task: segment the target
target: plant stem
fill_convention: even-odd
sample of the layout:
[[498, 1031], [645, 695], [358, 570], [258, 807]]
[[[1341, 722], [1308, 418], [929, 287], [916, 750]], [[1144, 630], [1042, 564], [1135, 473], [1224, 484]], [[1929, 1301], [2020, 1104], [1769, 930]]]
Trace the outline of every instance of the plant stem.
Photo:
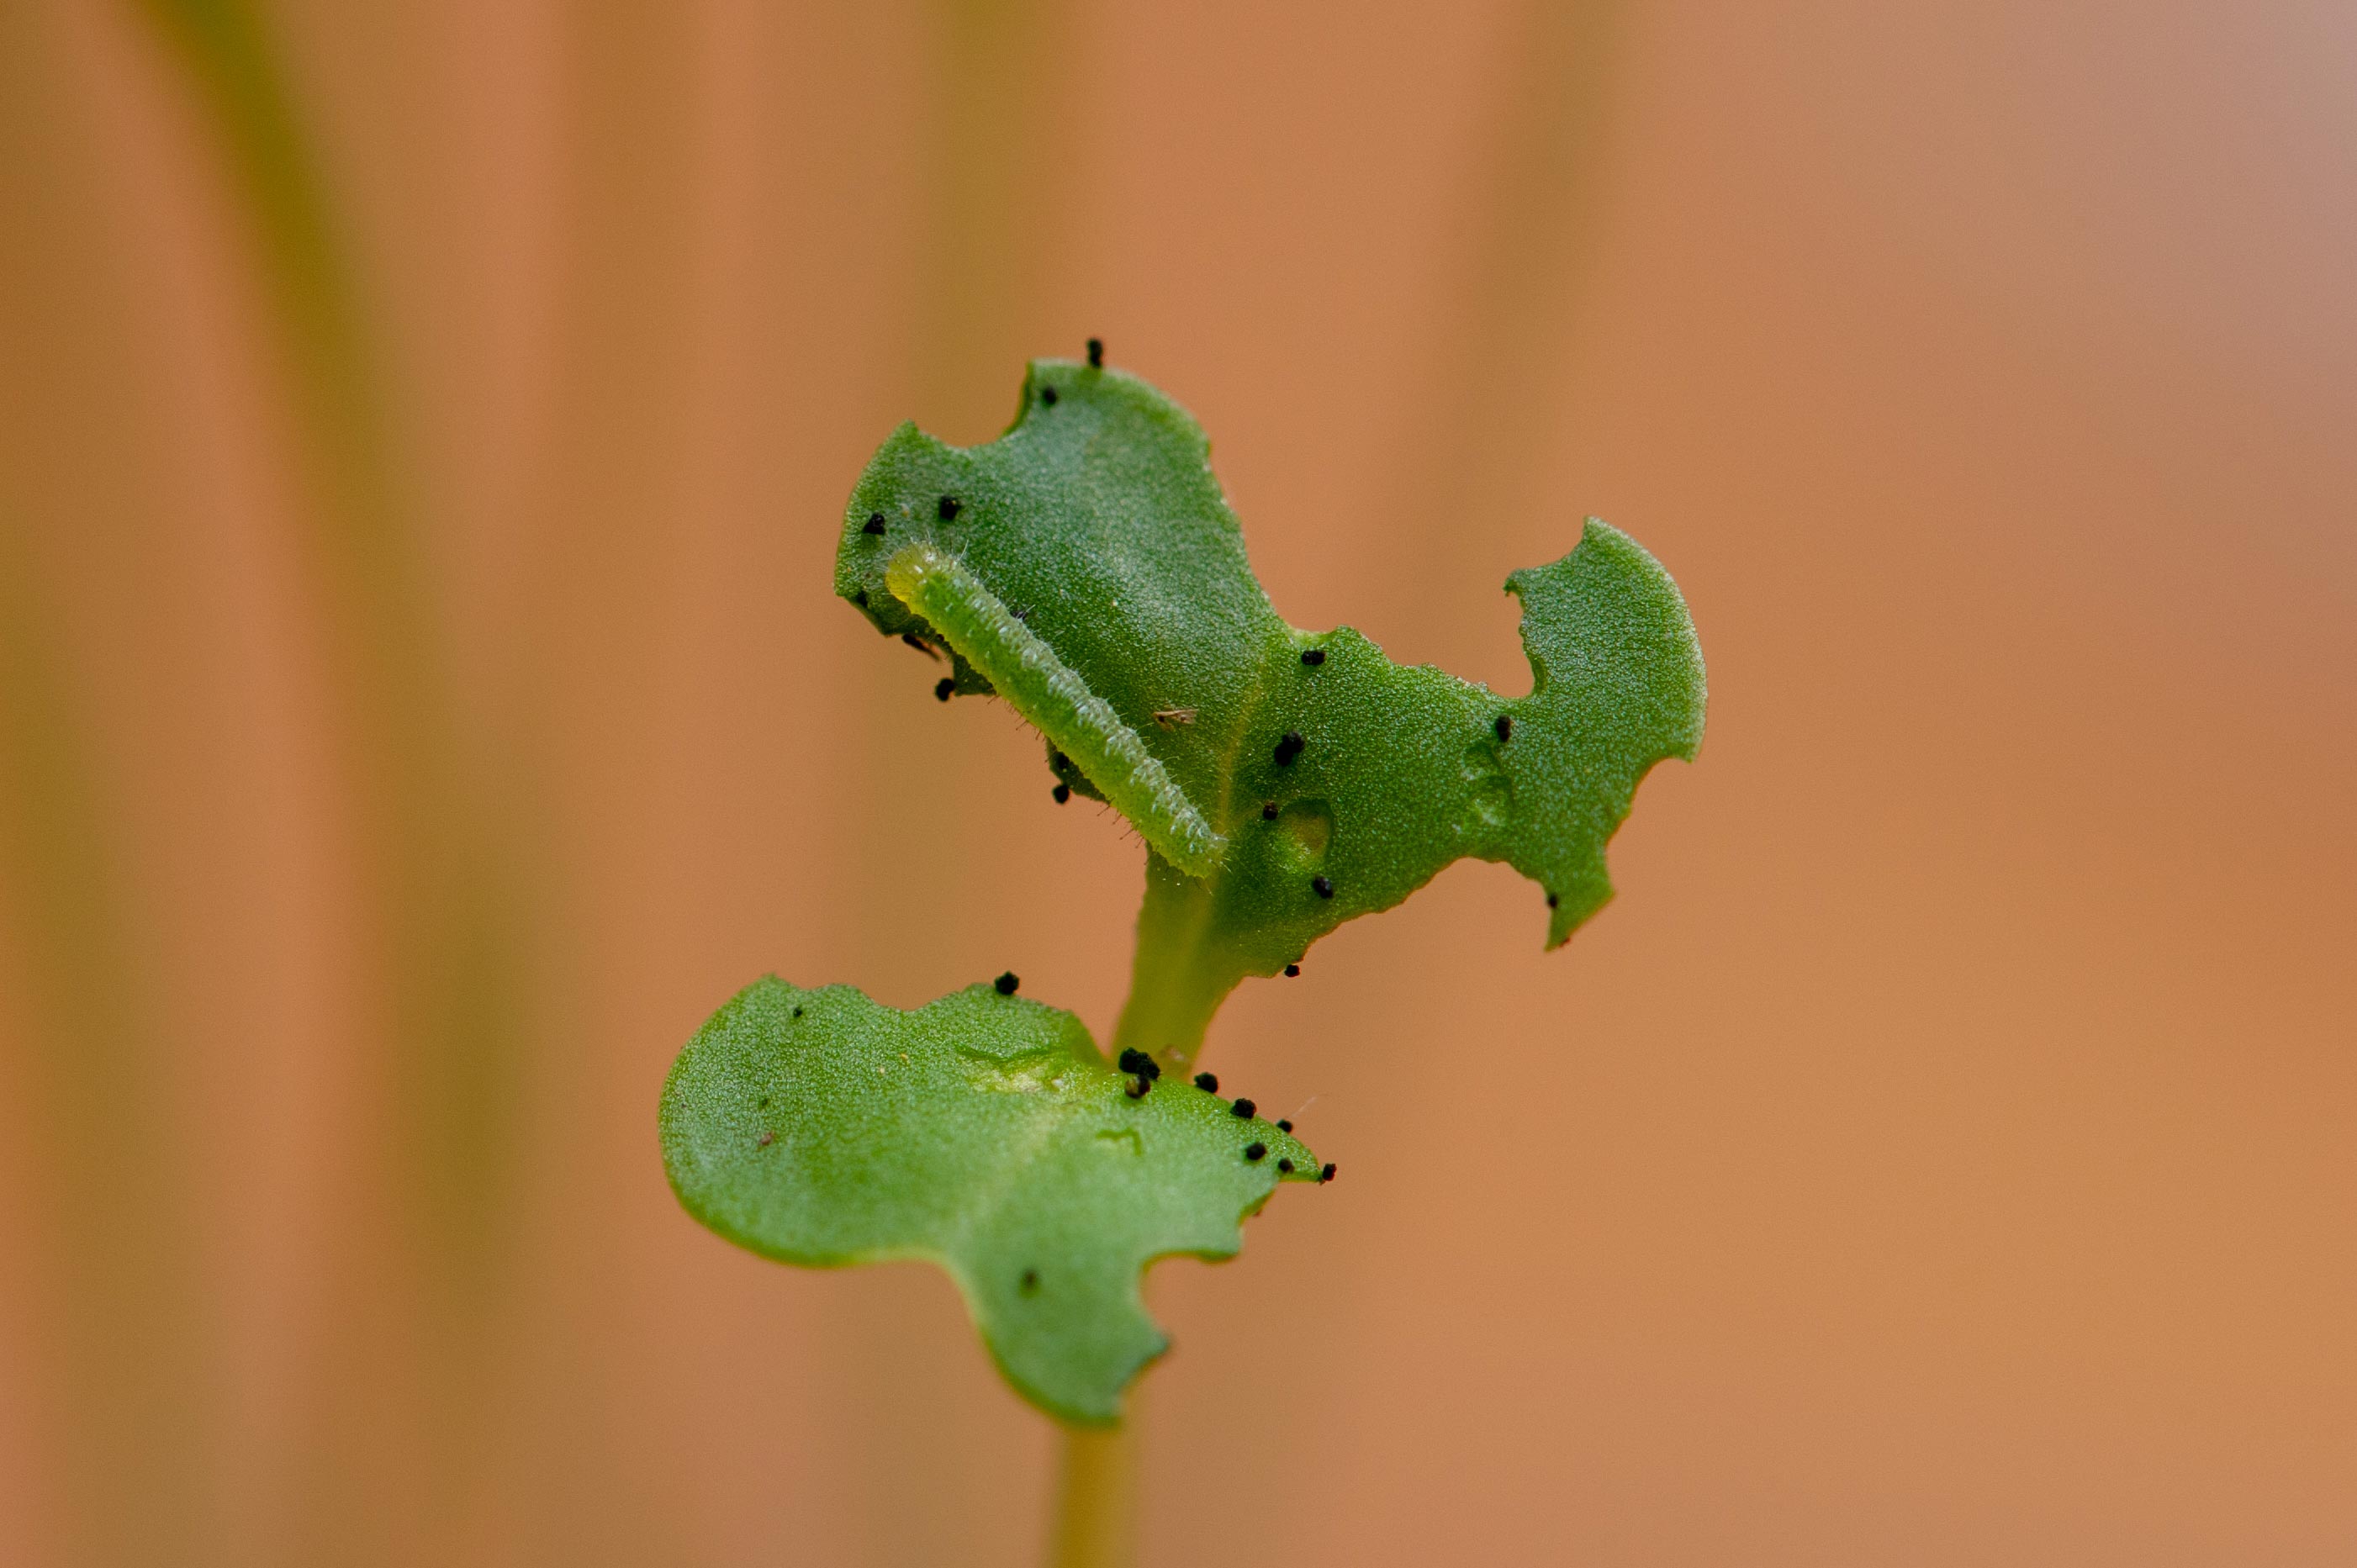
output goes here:
[[1186, 877], [1158, 855], [1149, 854], [1145, 897], [1139, 915], [1131, 990], [1116, 1026], [1114, 1049], [1142, 1049], [1181, 1072], [1189, 1067], [1201, 1047], [1209, 1022], [1244, 972], [1214, 938], [1214, 880]]
[[1108, 1429], [1064, 1427], [1058, 1509], [1049, 1561], [1050, 1568], [1127, 1568], [1135, 1560], [1136, 1486], [1136, 1392], [1132, 1392], [1130, 1418], [1118, 1427]]
[[[1207, 985], [1197, 972], [1211, 909], [1204, 884], [1181, 875], [1158, 855], [1148, 854], [1148, 892], [1139, 920], [1132, 986], [1117, 1028], [1116, 1048], [1134, 1046], [1162, 1057], [1182, 1071], [1201, 1045], [1205, 1024], [1235, 980], [1223, 975]], [[1049, 1568], [1128, 1568], [1135, 1562], [1139, 1431], [1144, 1389], [1133, 1383], [1123, 1423], [1114, 1428], [1061, 1427], [1060, 1473]]]
[[[385, 1141], [371, 1149], [370, 1200], [389, 1205], [404, 1294], [381, 1303], [381, 1264], [336, 1268], [336, 1290], [361, 1290], [381, 1321], [337, 1314], [316, 1358], [320, 1369], [362, 1361], [376, 1382], [327, 1376], [307, 1391], [316, 1436], [300, 1446], [293, 1556], [317, 1561], [328, 1538], [373, 1562], [436, 1556], [425, 1543], [480, 1487], [468, 1454], [488, 1429], [481, 1377], [511, 1250], [517, 1109], [529, 1046], [523, 974], [527, 893], [517, 869], [498, 738], [476, 724], [465, 684], [448, 665], [420, 499], [383, 380], [359, 265], [274, 27], [282, 7], [264, 0], [132, 0], [170, 50], [236, 191], [274, 314], [301, 432], [307, 536], [341, 713], [339, 742], [359, 879], [384, 955], [361, 1040], [383, 1060]], [[350, 1348], [385, 1343], [384, 1322], [418, 1336], [406, 1368]], [[396, 1506], [385, 1475], [421, 1475], [431, 1498]], [[385, 1508], [396, 1508], [408, 1537], [373, 1529]]]

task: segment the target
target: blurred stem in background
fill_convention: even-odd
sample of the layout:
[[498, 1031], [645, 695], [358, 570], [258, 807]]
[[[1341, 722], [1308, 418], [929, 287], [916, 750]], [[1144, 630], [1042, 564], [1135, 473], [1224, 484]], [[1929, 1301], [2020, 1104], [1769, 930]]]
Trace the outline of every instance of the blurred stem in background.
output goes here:
[[[1416, 436], [1393, 445], [1404, 469], [1383, 491], [1395, 505], [1389, 536], [1406, 555], [1385, 581], [1410, 594], [1417, 617], [1444, 638], [1497, 616], [1498, 583], [1458, 569], [1468, 528], [1503, 532], [1512, 508], [1527, 500], [1543, 479], [1534, 464], [1561, 449], [1545, 437], [1561, 404], [1548, 383], [1569, 362], [1579, 297], [1600, 225], [1609, 113], [1631, 19], [1627, 0], [1525, 0], [1508, 25], [1498, 59], [1488, 138], [1467, 166], [1468, 188], [1461, 204], [1470, 247], [1457, 266], [1459, 282], [1434, 311], [1434, 358], [1420, 379], [1412, 410]], [[1577, 510], [1565, 522], [1566, 542], [1578, 538]], [[1444, 667], [1456, 668], [1450, 648], [1436, 650]], [[1429, 526], [1439, 516], [1459, 520], [1448, 528]]]
[[113, 357], [127, 338], [109, 314], [118, 303], [74, 244], [99, 219], [51, 19], [31, 7], [0, 7], [0, 364], [17, 374], [0, 375], [0, 1099], [6, 1134], [25, 1142], [6, 1164], [26, 1176], [27, 1251], [5, 1262], [38, 1349], [0, 1390], [0, 1401], [38, 1434], [44, 1517], [16, 1518], [0, 1502], [0, 1558], [56, 1540], [75, 1563], [218, 1562], [220, 1510], [201, 1443], [213, 1397], [202, 1355], [209, 1330], [197, 1226], [186, 1176], [189, 1149], [151, 948], [145, 943], [105, 728], [94, 716], [89, 653], [104, 630], [79, 625], [56, 545], [71, 530], [104, 558], [109, 589], [138, 581], [137, 568], [110, 556], [138, 537], [121, 514], [136, 464], [117, 448], [75, 498], [83, 510], [67, 519], [49, 512], [40, 474], [55, 453], [74, 451], [91, 413], [119, 410]]
[[1071, 81], [1081, 61], [1074, 0], [931, 0], [933, 46], [929, 201], [914, 371], [917, 389], [942, 434], [959, 441], [995, 436], [1014, 413], [1015, 391], [1028, 359], [1044, 353], [1079, 354], [1081, 344], [1048, 341], [1064, 317], [1052, 305], [1077, 280], [1081, 268], [1060, 264], [1057, 238], [1080, 229], [1077, 149], [1070, 135], [1060, 149], [1057, 104], [1082, 102]]
[[[437, 627], [414, 501], [399, 462], [359, 285], [305, 124], [262, 16], [242, 0], [133, 0], [160, 35], [211, 130], [283, 341], [308, 487], [306, 544], [333, 634], [344, 785], [367, 907], [375, 911], [379, 1021], [355, 1029], [392, 1103], [364, 1124], [361, 1185], [392, 1213], [391, 1265], [364, 1240], [338, 1254], [364, 1277], [340, 1280], [311, 1389], [317, 1422], [295, 1482], [300, 1520], [292, 1549], [305, 1561], [410, 1558], [464, 1516], [490, 1317], [508, 1210], [502, 1150], [510, 1135], [522, 1015], [519, 971], [522, 904], [512, 853], [498, 830], [500, 795], [483, 736], [471, 735]], [[413, 1479], [357, 1461], [382, 1444], [389, 1421], [424, 1473]], [[379, 1297], [389, 1273], [395, 1299]]]
[[36, 593], [37, 575], [13, 514], [0, 518], [0, 879], [21, 930], [31, 1048], [18, 1068], [27, 1129], [42, 1145], [32, 1168], [48, 1174], [38, 1189], [43, 1323], [59, 1360], [48, 1392], [64, 1407], [40, 1425], [66, 1441], [53, 1459], [62, 1488], [63, 1532], [81, 1562], [212, 1562], [212, 1513], [194, 1435], [202, 1428], [205, 1392], [198, 1352], [201, 1324], [190, 1308], [196, 1271], [191, 1230], [173, 1174], [185, 1165], [157, 1050], [158, 1026], [121, 903], [122, 887], [87, 743], [59, 662], [63, 643]]

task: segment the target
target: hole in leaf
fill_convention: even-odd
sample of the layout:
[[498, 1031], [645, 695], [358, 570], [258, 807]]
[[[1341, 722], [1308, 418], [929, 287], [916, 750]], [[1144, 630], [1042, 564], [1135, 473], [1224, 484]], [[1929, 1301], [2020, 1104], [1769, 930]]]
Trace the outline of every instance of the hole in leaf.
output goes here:
[[960, 1045], [956, 1050], [972, 1087], [990, 1091], [1006, 1093], [1040, 1093], [1060, 1086], [1054, 1079], [1055, 1071], [1069, 1059], [1052, 1048], [1040, 1047], [999, 1057]]
[[1485, 739], [1466, 747], [1459, 772], [1469, 787], [1465, 804], [1456, 827], [1459, 833], [1481, 832], [1503, 827], [1511, 815], [1512, 803], [1512, 782], [1505, 770], [1496, 741]]
[[1323, 861], [1332, 837], [1332, 814], [1329, 803], [1320, 798], [1289, 802], [1281, 809], [1277, 821], [1277, 830], [1297, 862], [1305, 865]]

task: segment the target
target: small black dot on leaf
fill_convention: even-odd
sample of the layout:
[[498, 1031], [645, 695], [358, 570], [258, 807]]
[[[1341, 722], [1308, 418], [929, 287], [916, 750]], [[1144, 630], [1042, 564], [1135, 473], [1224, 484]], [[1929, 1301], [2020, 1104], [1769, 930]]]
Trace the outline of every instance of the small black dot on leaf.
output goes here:
[[1011, 996], [1017, 991], [1020, 983], [1018, 978], [1012, 971], [1001, 973], [994, 982], [994, 986], [999, 995]]
[[1275, 801], [1264, 802], [1261, 811], [1262, 818], [1265, 821], [1275, 821], [1279, 813], [1278, 807]]
[[1051, 767], [1058, 771], [1069, 770], [1071, 766], [1069, 757], [1060, 750], [1051, 753]]
[[1196, 1073], [1193, 1079], [1194, 1084], [1199, 1090], [1211, 1093], [1216, 1093], [1220, 1082], [1215, 1075], [1208, 1071]]
[[1240, 1118], [1250, 1119], [1255, 1114], [1256, 1107], [1254, 1101], [1248, 1098], [1239, 1098], [1231, 1104], [1231, 1113]]
[[1513, 723], [1510, 715], [1501, 714], [1496, 718], [1493, 728], [1498, 740], [1502, 743], [1510, 740]]
[[798, 1019], [802, 1017], [803, 1014], [803, 1008], [798, 1004], [792, 1011], [792, 1017]]
[[1290, 1158], [1279, 1158], [1277, 1168], [1283, 1174], [1290, 1174], [1294, 1168], [1294, 1164]]
[[1311, 883], [1312, 889], [1320, 898], [1330, 899], [1334, 895], [1334, 887], [1330, 879], [1321, 875], [1313, 877]]
[[1103, 344], [1101, 338], [1091, 337], [1086, 343], [1087, 360], [1091, 368], [1102, 369], [1103, 360]]
[[1326, 659], [1326, 651], [1321, 648], [1313, 648], [1301, 652], [1300, 660], [1304, 665], [1313, 667], [1322, 665]]
[[1299, 963], [1288, 963], [1284, 970], [1285, 976], [1288, 978], [1298, 977], [1301, 972]]
[[886, 524], [884, 516], [880, 512], [870, 514], [864, 524], [862, 532], [866, 534], [880, 536], [886, 532]]
[[1068, 803], [1071, 796], [1071, 791], [1069, 785], [1060, 782], [1052, 788], [1051, 796], [1058, 805]]
[[1026, 1270], [1020, 1279], [1019, 1289], [1026, 1294], [1035, 1294], [1039, 1288], [1039, 1277], [1037, 1270]]
[[1321, 1184], [1332, 1181], [1336, 1176], [1337, 1166], [1334, 1163], [1329, 1162], [1323, 1165], [1319, 1176], [1319, 1180]]
[[1559, 904], [1559, 895], [1551, 892], [1546, 895], [1546, 904], [1548, 908], [1557, 908]]
[[1059, 394], [1054, 387], [1050, 385], [1043, 388], [1040, 394], [1040, 400], [1045, 406], [1053, 407], [1057, 403]]
[[1281, 767], [1289, 766], [1305, 747], [1306, 743], [1298, 731], [1287, 731], [1277, 742], [1274, 754], [1275, 763]]
[[954, 689], [954, 678], [945, 677], [937, 682], [934, 688], [934, 694], [937, 700], [945, 703], [950, 700]]
[[866, 591], [863, 588], [855, 591], [853, 597], [856, 605], [862, 607], [867, 607], [868, 597]]
[[1245, 1145], [1243, 1152], [1246, 1161], [1256, 1162], [1264, 1158], [1267, 1152], [1265, 1145], [1258, 1141]]
[[1293, 1122], [1288, 1119], [1280, 1119], [1276, 1124], [1280, 1131], [1289, 1133], [1293, 1131]]
[[961, 509], [961, 502], [954, 498], [946, 495], [940, 498], [937, 508], [938, 515], [942, 521], [952, 521], [957, 517]]

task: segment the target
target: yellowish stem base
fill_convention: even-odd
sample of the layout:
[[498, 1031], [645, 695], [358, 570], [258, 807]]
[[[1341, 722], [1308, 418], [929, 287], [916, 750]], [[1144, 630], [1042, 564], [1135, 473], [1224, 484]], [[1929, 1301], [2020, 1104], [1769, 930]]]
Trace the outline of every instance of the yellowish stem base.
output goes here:
[[1129, 1568], [1135, 1561], [1137, 1486], [1136, 1397], [1133, 1391], [1129, 1419], [1114, 1429], [1064, 1428], [1059, 1503], [1049, 1562], [1051, 1568]]

